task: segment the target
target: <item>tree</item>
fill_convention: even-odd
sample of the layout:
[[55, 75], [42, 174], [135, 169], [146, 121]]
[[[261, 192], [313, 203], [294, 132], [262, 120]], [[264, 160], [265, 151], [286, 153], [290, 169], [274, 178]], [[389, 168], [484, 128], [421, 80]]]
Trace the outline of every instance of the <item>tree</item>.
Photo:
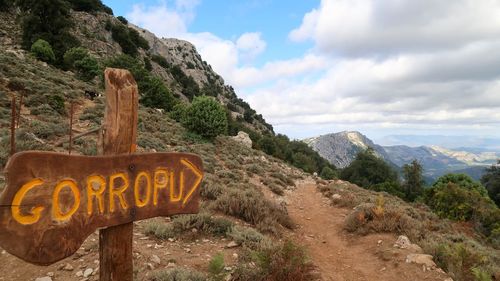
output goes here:
[[205, 96], [198, 96], [200, 97], [195, 97], [190, 107], [188, 108], [184, 124], [189, 130], [206, 138], [212, 139], [219, 135], [227, 133], [228, 123], [225, 109], [213, 98]]
[[144, 105], [150, 107], [163, 109], [167, 111], [170, 111], [176, 103], [175, 99], [171, 93], [168, 89], [160, 79], [156, 77], [149, 77], [146, 82], [141, 83], [142, 87], [142, 91], [140, 92], [141, 96], [140, 102]]
[[397, 173], [383, 160], [377, 157], [373, 149], [369, 148], [359, 152], [356, 157], [349, 166], [343, 169], [340, 174], [340, 178], [365, 188], [369, 188], [374, 185], [386, 182], [398, 182]]
[[76, 69], [78, 77], [83, 80], [86, 81], [90, 81], [100, 73], [100, 70], [99, 65], [96, 59], [90, 56], [87, 56], [80, 60], [77, 60], [74, 64], [75, 69]]
[[422, 172], [423, 174], [423, 169], [421, 164], [417, 160], [413, 160], [410, 164], [405, 164], [403, 167], [403, 172], [404, 182], [403, 187], [405, 194], [406, 199], [410, 201], [414, 201], [417, 197], [421, 195], [423, 191], [424, 182]]
[[81, 60], [89, 55], [88, 50], [82, 47], [75, 47], [66, 51], [63, 57], [64, 62], [65, 66], [69, 69], [73, 69], [75, 62]]
[[51, 63], [55, 61], [55, 56], [51, 46], [48, 42], [42, 39], [38, 39], [31, 47], [31, 53], [36, 57], [41, 60], [48, 63]]
[[337, 177], [337, 173], [334, 170], [327, 166], [326, 166], [321, 170], [320, 177], [326, 180], [331, 180], [336, 178]]
[[441, 186], [450, 183], [454, 184], [461, 188], [469, 190], [475, 190], [479, 194], [484, 197], [488, 197], [488, 193], [484, 186], [482, 186], [480, 182], [475, 181], [469, 176], [465, 174], [450, 174], [452, 173], [441, 176], [433, 185], [433, 187]]
[[79, 45], [78, 40], [68, 32], [73, 25], [70, 15], [68, 2], [61, 0], [18, 0], [17, 3], [24, 15], [22, 19], [23, 36], [23, 48], [29, 49], [33, 43], [39, 39], [47, 41], [52, 47], [56, 60], [54, 61], [56, 65], [62, 65], [64, 53], [70, 48]]
[[495, 202], [497, 206], [500, 206], [500, 161], [499, 159], [497, 165], [493, 165], [489, 168], [486, 169], [486, 173], [482, 176], [481, 181], [481, 182], [486, 188], [488, 192], [490, 198]]

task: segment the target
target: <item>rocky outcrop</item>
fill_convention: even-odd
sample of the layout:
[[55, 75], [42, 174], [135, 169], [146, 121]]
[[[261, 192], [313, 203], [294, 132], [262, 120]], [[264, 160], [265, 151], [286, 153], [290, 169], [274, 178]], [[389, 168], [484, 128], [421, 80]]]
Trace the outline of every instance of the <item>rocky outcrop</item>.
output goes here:
[[232, 137], [233, 140], [238, 142], [249, 148], [252, 148], [252, 141], [247, 133], [242, 131], [239, 131], [237, 135], [237, 136]]

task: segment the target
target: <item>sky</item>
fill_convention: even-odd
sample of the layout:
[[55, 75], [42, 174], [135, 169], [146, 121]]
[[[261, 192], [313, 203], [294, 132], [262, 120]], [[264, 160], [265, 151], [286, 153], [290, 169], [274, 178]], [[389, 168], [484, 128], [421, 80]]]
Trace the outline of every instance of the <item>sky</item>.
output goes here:
[[294, 0], [251, 0], [245, 1], [223, 0], [103, 0], [116, 14], [125, 16], [130, 22], [147, 29], [160, 37], [185, 39], [194, 44], [201, 55], [230, 86], [274, 127], [275, 131], [297, 139], [346, 130], [357, 130], [374, 139], [389, 135], [432, 135], [500, 137], [500, 0], [383, 0]]

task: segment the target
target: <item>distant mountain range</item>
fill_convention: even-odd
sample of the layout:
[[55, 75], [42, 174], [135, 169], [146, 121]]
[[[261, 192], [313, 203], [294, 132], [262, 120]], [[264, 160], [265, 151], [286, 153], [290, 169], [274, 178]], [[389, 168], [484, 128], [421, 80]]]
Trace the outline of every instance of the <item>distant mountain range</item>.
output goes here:
[[500, 157], [500, 153], [496, 150], [479, 147], [466, 147], [450, 149], [435, 145], [426, 145], [416, 146], [400, 145], [382, 146], [377, 144], [362, 134], [356, 131], [343, 131], [343, 132], [328, 134], [302, 140], [315, 150], [323, 157], [339, 168], [343, 168], [349, 165], [353, 160], [358, 152], [368, 147], [372, 147], [377, 155], [393, 166], [401, 167], [415, 159], [421, 163], [424, 169], [424, 174], [427, 179], [435, 179], [443, 174], [451, 172], [458, 173], [465, 173], [476, 179], [480, 178], [485, 168], [495, 163]]

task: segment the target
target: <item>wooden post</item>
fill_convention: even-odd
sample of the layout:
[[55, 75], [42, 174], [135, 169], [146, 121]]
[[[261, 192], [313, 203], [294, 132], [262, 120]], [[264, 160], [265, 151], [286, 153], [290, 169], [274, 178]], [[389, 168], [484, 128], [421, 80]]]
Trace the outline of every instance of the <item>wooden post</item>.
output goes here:
[[[108, 68], [105, 71], [106, 105], [103, 125], [104, 129], [103, 136], [103, 154], [108, 155], [125, 154], [135, 152], [136, 144], [137, 126], [138, 118], [137, 114], [138, 100], [138, 90], [137, 85], [132, 75], [126, 70]], [[133, 222], [121, 225], [107, 228], [100, 231], [100, 281], [133, 281], [133, 275], [132, 241], [133, 237]]]
[[11, 155], [15, 154], [15, 135], [16, 115], [16, 98], [13, 94], [12, 96], [11, 105], [11, 129], [10, 148], [10, 155], [13, 156]]

